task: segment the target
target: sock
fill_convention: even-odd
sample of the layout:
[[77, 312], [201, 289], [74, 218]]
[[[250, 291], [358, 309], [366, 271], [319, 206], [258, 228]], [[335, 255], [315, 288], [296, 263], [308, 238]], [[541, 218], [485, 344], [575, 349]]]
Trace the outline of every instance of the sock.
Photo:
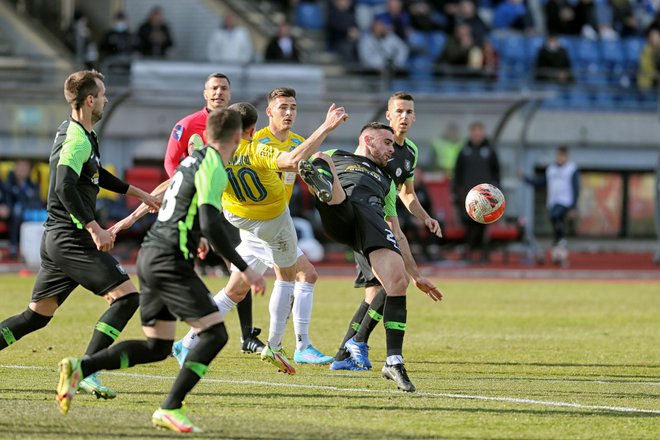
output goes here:
[[1, 350], [16, 342], [24, 336], [46, 326], [52, 317], [41, 315], [28, 308], [26, 310], [5, 320], [0, 323], [0, 350]]
[[244, 340], [250, 337], [252, 332], [253, 326], [252, 301], [252, 292], [248, 290], [248, 292], [244, 299], [237, 304], [236, 307], [238, 314], [240, 324], [241, 328], [242, 340]]
[[293, 293], [294, 299], [292, 310], [294, 329], [296, 337], [296, 350], [303, 350], [311, 343], [309, 337], [309, 326], [311, 319], [313, 303], [314, 284], [303, 282], [296, 282]]
[[194, 349], [190, 351], [166, 399], [161, 408], [166, 409], [175, 409], [180, 408], [185, 397], [206, 373], [211, 362], [226, 344], [228, 340], [228, 335], [223, 321], [201, 332], [198, 336], [199, 343]]
[[139, 306], [139, 296], [137, 292], [133, 292], [114, 300], [107, 310], [102, 315], [96, 325], [89, 343], [84, 355], [90, 355], [110, 346], [118, 337]]
[[355, 335], [360, 327], [361, 323], [367, 312], [369, 308], [369, 304], [363, 300], [360, 304], [358, 308], [350, 322], [346, 333], [337, 353], [335, 356], [335, 360], [343, 360], [349, 357], [349, 353], [345, 350], [344, 345], [347, 341]]
[[401, 364], [403, 363], [403, 359], [402, 355], [390, 355], [392, 356], [387, 356], [386, 360], [386, 364], [390, 365]]
[[289, 315], [292, 307], [293, 293], [295, 285], [295, 281], [282, 281], [275, 281], [269, 304], [270, 322], [268, 344], [272, 349], [280, 349], [282, 345], [282, 341]]
[[354, 337], [355, 342], [368, 342], [369, 336], [377, 325], [383, 318], [383, 312], [386, 295], [385, 289], [381, 288], [372, 300], [368, 310], [361, 323], [359, 329]]
[[83, 376], [86, 377], [95, 372], [103, 369], [108, 370], [124, 369], [139, 364], [152, 363], [166, 359], [170, 355], [172, 347], [173, 340], [168, 340], [152, 338], [147, 338], [147, 340], [132, 340], [124, 341], [90, 355], [86, 355], [82, 360], [81, 365]]
[[383, 318], [386, 335], [387, 356], [402, 355], [402, 350], [403, 342], [406, 326], [406, 296], [386, 296]]
[[[215, 295], [213, 299], [216, 304], [223, 319], [226, 318], [225, 317], [231, 309], [238, 305], [226, 295], [224, 287]], [[197, 345], [197, 334], [191, 329], [185, 336], [183, 339], [182, 344], [185, 348], [192, 349]]]

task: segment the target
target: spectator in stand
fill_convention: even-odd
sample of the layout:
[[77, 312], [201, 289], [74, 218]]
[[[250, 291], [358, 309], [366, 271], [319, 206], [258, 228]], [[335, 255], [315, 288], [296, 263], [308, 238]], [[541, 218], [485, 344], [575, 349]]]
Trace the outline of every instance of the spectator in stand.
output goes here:
[[281, 21], [278, 27], [278, 33], [271, 39], [266, 48], [264, 60], [271, 62], [299, 62], [300, 60], [295, 38], [291, 35], [290, 26], [286, 21]]
[[445, 15], [434, 9], [428, 0], [410, 0], [407, 4], [407, 11], [410, 17], [410, 25], [414, 30], [422, 32], [429, 32], [445, 30], [447, 27], [447, 19]]
[[101, 39], [100, 48], [101, 59], [106, 69], [112, 72], [127, 73], [130, 71], [131, 59], [136, 47], [136, 43], [134, 35], [130, 31], [128, 21], [123, 11], [120, 11], [115, 14], [111, 29], [106, 32]]
[[633, 7], [633, 3], [629, 0], [610, 0], [610, 3], [612, 11], [612, 24], [613, 28], [621, 38], [625, 38], [638, 36], [640, 32], [639, 23]]
[[0, 179], [0, 221], [8, 220], [11, 214], [11, 210], [7, 204], [7, 200], [6, 193], [3, 182]]
[[576, 25], [575, 12], [572, 5], [566, 0], [548, 0], [545, 6], [546, 28], [548, 34], [563, 35], [578, 35], [580, 32], [580, 28]]
[[161, 58], [165, 58], [169, 49], [174, 45], [169, 28], [164, 19], [162, 8], [158, 6], [154, 6], [151, 10], [146, 20], [141, 25], [138, 30], [139, 50], [141, 54], [148, 57]]
[[366, 73], [389, 74], [387, 73], [402, 74], [407, 72], [407, 64], [409, 49], [406, 43], [396, 35], [386, 23], [379, 19], [374, 19], [369, 33], [361, 37], [358, 44], [358, 50], [359, 60], [363, 67], [367, 69]]
[[98, 61], [99, 56], [98, 49], [93, 37], [89, 24], [87, 16], [79, 10], [75, 10], [73, 20], [65, 34], [65, 43], [74, 53], [78, 65], [87, 68], [94, 68]]
[[576, 210], [579, 192], [579, 173], [577, 165], [569, 159], [568, 146], [562, 145], [557, 148], [555, 161], [546, 168], [544, 175], [537, 178], [532, 178], [522, 175], [523, 179], [528, 183], [536, 187], [547, 187], [547, 207], [553, 231], [553, 245], [551, 253], [551, 258], [554, 264], [566, 266], [568, 254], [566, 239], [566, 227], [567, 219], [576, 218]]
[[567, 84], [573, 81], [573, 77], [571, 67], [571, 61], [566, 50], [562, 45], [557, 35], [549, 34], [543, 46], [539, 49], [536, 60], [535, 67], [535, 80], [544, 81], [562, 84]]
[[458, 125], [452, 121], [445, 126], [443, 133], [432, 139], [431, 144], [433, 148], [437, 169], [450, 178], [453, 177], [456, 160], [462, 146], [460, 131]]
[[493, 29], [519, 31], [527, 33], [533, 33], [533, 19], [524, 1], [525, 0], [505, 0], [495, 7], [493, 17]]
[[386, 5], [386, 10], [383, 12], [375, 15], [374, 20], [380, 20], [389, 26], [396, 35], [403, 41], [408, 41], [408, 36], [411, 30], [410, 20], [410, 16], [405, 10], [402, 0], [387, 0]]
[[469, 217], [465, 209], [465, 198], [470, 189], [481, 183], [489, 183], [499, 187], [500, 173], [499, 161], [496, 152], [491, 146], [485, 134], [484, 125], [477, 120], [470, 125], [470, 138], [461, 150], [457, 158], [452, 185], [453, 200], [467, 231], [467, 248], [463, 256], [466, 261], [473, 261], [478, 253], [481, 253], [480, 260], [486, 263], [489, 259], [489, 248], [486, 233], [486, 225], [478, 223]]
[[637, 84], [640, 90], [645, 91], [649, 91], [657, 88], [660, 83], [660, 30], [652, 29], [647, 36], [646, 43], [643, 49], [640, 57], [638, 74], [637, 79]]
[[327, 7], [326, 22], [326, 30], [327, 46], [329, 51], [336, 53], [341, 57], [343, 61], [352, 62], [357, 61], [357, 43], [360, 36], [360, 32], [355, 17], [353, 0], [330, 0]]
[[483, 46], [484, 42], [485, 42], [489, 32], [489, 28], [483, 21], [476, 12], [475, 3], [471, 0], [461, 0], [458, 5], [457, 12], [453, 19], [452, 28], [452, 32], [457, 24], [463, 23], [470, 26], [472, 36], [475, 42], [479, 46]]
[[227, 12], [220, 27], [214, 31], [207, 43], [207, 59], [212, 62], [232, 64], [244, 65], [253, 60], [254, 52], [251, 36], [247, 28], [236, 24], [236, 16], [231, 12]]
[[10, 208], [9, 229], [10, 256], [14, 258], [18, 256], [21, 226], [24, 220], [26, 213], [31, 210], [40, 210], [44, 208], [40, 195], [38, 185], [31, 180], [32, 164], [27, 160], [16, 160], [14, 170], [9, 172], [5, 184], [5, 188], [7, 204]]
[[596, 9], [593, 0], [579, 0], [573, 8], [575, 14], [574, 25], [578, 35], [580, 35], [591, 40], [596, 40], [598, 37], [598, 32], [599, 26], [597, 18]]
[[438, 67], [437, 71], [443, 74], [453, 75], [461, 77], [469, 77], [479, 73], [483, 65], [483, 52], [473, 39], [470, 26], [465, 23], [459, 23], [455, 28], [452, 36], [448, 38], [443, 51], [437, 61]]

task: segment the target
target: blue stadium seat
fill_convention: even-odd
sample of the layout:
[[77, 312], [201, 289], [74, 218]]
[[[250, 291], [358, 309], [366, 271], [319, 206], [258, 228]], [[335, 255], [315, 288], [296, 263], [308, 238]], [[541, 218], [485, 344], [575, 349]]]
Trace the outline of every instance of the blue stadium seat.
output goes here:
[[563, 47], [565, 47], [567, 51], [572, 63], [575, 64], [578, 60], [577, 48], [578, 42], [580, 38], [578, 37], [561, 36], [559, 39]]
[[410, 49], [411, 53], [414, 53], [428, 55], [430, 51], [429, 45], [429, 41], [426, 33], [423, 32], [411, 31], [408, 36], [407, 42]]
[[304, 29], [319, 30], [324, 28], [325, 21], [323, 11], [320, 5], [316, 2], [300, 2], [296, 8], [296, 21], [297, 25]]
[[607, 90], [598, 90], [595, 95], [595, 100], [594, 104], [596, 109], [601, 109], [610, 110], [616, 108], [616, 100], [614, 95], [611, 91]]
[[438, 57], [442, 52], [444, 48], [446, 41], [446, 35], [441, 32], [433, 32], [428, 35], [429, 44], [428, 49], [429, 55], [434, 58]]
[[617, 40], [601, 40], [600, 45], [601, 52], [603, 61], [605, 62], [607, 67], [617, 64], [623, 64], [625, 60], [621, 41]]
[[534, 64], [536, 59], [537, 59], [538, 53], [545, 41], [545, 37], [541, 36], [532, 36], [527, 38], [527, 49], [528, 55], [530, 62], [530, 66]]
[[578, 63], [600, 63], [601, 59], [600, 48], [598, 42], [593, 41], [583, 38], [582, 38], [577, 41], [576, 50], [577, 59]]
[[433, 73], [434, 65], [434, 59], [427, 55], [418, 55], [416, 56], [411, 56], [408, 61], [410, 68], [410, 72], [411, 78], [422, 79], [427, 78], [431, 78]]
[[512, 34], [510, 35], [506, 35], [498, 44], [500, 45], [499, 50], [501, 60], [504, 60], [509, 63], [521, 62], [525, 63], [527, 61], [528, 55], [526, 47], [526, 40], [525, 36]]
[[579, 109], [586, 109], [592, 107], [592, 95], [588, 92], [582, 89], [575, 88], [571, 90], [570, 89], [568, 103], [571, 107]]
[[645, 44], [644, 39], [640, 38], [628, 38], [623, 41], [623, 45], [626, 68], [636, 70], [639, 64], [639, 60], [643, 49]]

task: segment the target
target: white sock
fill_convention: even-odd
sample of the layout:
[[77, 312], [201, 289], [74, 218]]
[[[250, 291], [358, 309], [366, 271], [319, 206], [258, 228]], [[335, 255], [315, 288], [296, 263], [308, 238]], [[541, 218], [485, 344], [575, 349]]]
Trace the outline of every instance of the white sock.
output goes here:
[[295, 335], [296, 335], [296, 350], [303, 350], [311, 343], [309, 337], [309, 325], [311, 320], [313, 301], [314, 284], [303, 282], [296, 282], [293, 293], [294, 299], [292, 310]]
[[213, 299], [216, 304], [223, 319], [225, 318], [228, 312], [238, 305], [231, 299], [228, 296], [225, 292], [225, 289], [223, 288], [215, 295]]
[[[224, 289], [221, 289], [216, 295], [213, 299], [219, 309], [221, 316], [224, 318], [229, 311], [236, 305], [226, 294]], [[182, 345], [186, 348], [190, 349], [194, 348], [197, 344], [197, 334], [191, 329], [186, 335], [183, 340]]]
[[390, 365], [401, 364], [403, 363], [403, 359], [402, 355], [389, 355], [391, 356], [387, 356], [386, 361], [387, 364]]
[[280, 281], [275, 281], [269, 304], [270, 320], [268, 344], [273, 349], [280, 349], [282, 345], [282, 341], [291, 309], [292, 305], [295, 282], [291, 281]]

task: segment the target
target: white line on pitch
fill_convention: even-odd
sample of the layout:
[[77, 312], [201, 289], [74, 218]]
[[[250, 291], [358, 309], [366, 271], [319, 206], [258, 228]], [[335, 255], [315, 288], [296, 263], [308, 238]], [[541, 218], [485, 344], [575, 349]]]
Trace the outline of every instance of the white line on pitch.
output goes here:
[[[660, 410], [598, 405], [590, 405], [568, 402], [545, 401], [519, 398], [469, 395], [446, 393], [417, 392], [408, 396], [441, 397], [459, 399], [490, 401], [559, 407], [566, 407], [589, 410], [599, 410], [619, 412], [639, 413], [660, 414]], [[309, 385], [247, 380], [235, 380], [204, 378], [205, 382], [236, 384], [268, 386], [290, 388], [322, 390], [369, 394], [393, 394], [402, 395], [402, 391], [394, 390], [379, 390], [356, 388], [348, 388], [325, 385]], [[104, 374], [110, 375], [151, 379], [160, 379], [175, 380], [174, 376], [153, 375], [147, 374], [105, 371]], [[0, 368], [27, 369], [50, 369], [46, 367], [31, 366], [0, 365]]]

